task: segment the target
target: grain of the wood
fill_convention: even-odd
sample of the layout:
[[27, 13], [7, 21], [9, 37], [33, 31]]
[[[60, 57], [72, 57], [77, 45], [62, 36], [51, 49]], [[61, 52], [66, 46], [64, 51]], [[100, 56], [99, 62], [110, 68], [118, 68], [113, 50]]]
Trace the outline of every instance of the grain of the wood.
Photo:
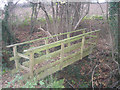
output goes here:
[[25, 67], [29, 67], [29, 61], [25, 61], [25, 63], [24, 61], [22, 65], [27, 66]]
[[87, 37], [92, 37], [97, 38], [97, 36], [95, 35], [87, 35]]
[[18, 56], [21, 57], [26, 58], [24, 59], [28, 59], [30, 58], [26, 55], [19, 53], [18, 52]]
[[[61, 60], [63, 60], [62, 59], [58, 60], [52, 63], [48, 64], [46, 64], [46, 65], [42, 67], [37, 69], [36, 71], [35, 69], [35, 73], [39, 73], [46, 70], [47, 69], [59, 64], [61, 64]], [[63, 62], [70, 59], [74, 57], [76, 57], [76, 55], [79, 55], [80, 56], [81, 51], [78, 51], [78, 52], [68, 55], [70, 56], [64, 57], [64, 58]], [[86, 48], [83, 52], [84, 52], [84, 53], [89, 51], [91, 47]]]
[[30, 58], [29, 56], [30, 60], [29, 62], [31, 63], [29, 63], [30, 73], [31, 77], [33, 77], [33, 73], [34, 63], [34, 53], [32, 51], [30, 54]]
[[[45, 78], [45, 77], [54, 73], [62, 69], [59, 68], [61, 64], [60, 64], [58, 65], [57, 65], [53, 67], [46, 70], [38, 75], [37, 78], [39, 80]], [[78, 54], [77, 56], [72, 58], [72, 59], [67, 60], [65, 61], [67, 62], [61, 63], [65, 65], [61, 65], [64, 66], [61, 68], [63, 68], [79, 60], [80, 60], [80, 55]], [[88, 55], [89, 55], [89, 50], [84, 52], [86, 53], [82, 56], [84, 57]]]
[[94, 33], [99, 31], [100, 30], [96, 30], [94, 31], [88, 32], [84, 34], [79, 35], [69, 38], [55, 42], [50, 44], [37, 47], [26, 50], [24, 50], [24, 52], [28, 52], [31, 51], [35, 52], [36, 50], [40, 51], [39, 50], [37, 50], [41, 48], [40, 52], [42, 50], [43, 50], [54, 47], [58, 46], [63, 42], [65, 43], [63, 44], [70, 42], [70, 39], [72, 41], [73, 40], [74, 42], [74, 39], [79, 38], [83, 36], [90, 35], [88, 34]]
[[[81, 43], [81, 42], [74, 45], [72, 45], [69, 47], [64, 48], [64, 53], [67, 53], [73, 50], [78, 49], [81, 44]], [[35, 59], [35, 64], [38, 64], [44, 62], [46, 59], [46, 55], [43, 55], [43, 56], [36, 58]], [[47, 55], [49, 58], [58, 56], [59, 55], [60, 55], [61, 50], [60, 50], [50, 53]]]
[[[80, 48], [81, 44], [81, 41], [80, 43], [74, 44], [69, 47], [65, 47], [64, 49], [64, 53], [67, 53], [73, 50]], [[44, 62], [46, 59], [46, 55], [43, 55], [43, 56], [36, 58], [35, 57], [35, 61], [34, 64], [38, 64]], [[59, 50], [55, 51], [51, 53], [50, 53], [47, 55], [48, 59], [52, 60], [49, 58], [59, 56], [60, 55], [60, 51], [62, 50]], [[95, 39], [96, 38], [92, 38], [85, 41], [85, 43], [86, 43], [91, 40]], [[28, 66], [28, 63], [30, 62], [25, 62], [24, 65], [27, 66]]]
[[[34, 48], [33, 52], [36, 53], [42, 51], [46, 49], [48, 49], [59, 46], [61, 45], [61, 41], [59, 41], [46, 45], [44, 45], [38, 48], [39, 47]], [[77, 37], [75, 38], [74, 38], [70, 40], [65, 40], [64, 43], [67, 43], [75, 41], [81, 39], [83, 37]], [[25, 55], [29, 55], [26, 53], [29, 53], [29, 51], [25, 53], [27, 54]], [[62, 42], [63, 42], [63, 41], [62, 40]]]
[[19, 60], [17, 50], [17, 46], [14, 46], [13, 49], [14, 58], [15, 62], [16, 69], [18, 70], [19, 66], [19, 62], [18, 58]]
[[[64, 59], [64, 43], [61, 43], [61, 50], [60, 59], [61, 57], [60, 62], [60, 63], [62, 63]], [[63, 64], [61, 64], [60, 68], [61, 70], [62, 65]]]
[[[86, 35], [82, 36], [82, 40], [81, 49], [81, 57], [80, 57], [82, 60], [83, 56], [83, 52], [85, 40], [85, 36]], [[86, 31], [83, 31], [83, 35], [85, 32]]]
[[[70, 38], [70, 34], [71, 32], [63, 33], [65, 34], [59, 34], [62, 35], [67, 34], [67, 39], [62, 40], [55, 42], [49, 44], [48, 41], [49, 36], [45, 38], [45, 45], [30, 49], [29, 49], [24, 52], [28, 52], [24, 54], [18, 53], [17, 52], [17, 48], [16, 48], [17, 46], [16, 45], [13, 47], [14, 57], [11, 58], [11, 60], [15, 59], [16, 67], [17, 69], [18, 67], [18, 66], [23, 69], [29, 71], [30, 73], [31, 78], [32, 78], [34, 74], [33, 71], [34, 65], [37, 64], [41, 63], [48, 60], [49, 58], [49, 60], [54, 57], [60, 56], [61, 57], [60, 60], [58, 60], [54, 62], [47, 64], [46, 65], [41, 67], [36, 70], [35, 71], [36, 74], [40, 73], [41, 74], [36, 77], [40, 79], [45, 77], [59, 70], [60, 70], [65, 67], [75, 62], [76, 61], [77, 61], [90, 54], [91, 52], [90, 53], [90, 48], [96, 46], [93, 44], [96, 44], [88, 41], [93, 40], [98, 36], [98, 34], [99, 30], [97, 30], [85, 33], [85, 30], [81, 30], [83, 31], [83, 34], [71, 37]], [[22, 64], [26, 66], [19, 65], [17, 61], [18, 57], [22, 57], [28, 59], [30, 59], [30, 61], [23, 63], [25, 64]], [[41, 56], [37, 58], [34, 58], [34, 53], [38, 53], [40, 51], [44, 51], [42, 50], [46, 50], [46, 55]], [[61, 49], [53, 52], [51, 53], [50, 54], [49, 49], [57, 46], [60, 46], [61, 44]], [[79, 40], [82, 39], [82, 42], [77, 43], [70, 45], [67, 46], [69, 47], [64, 47], [64, 45], [68, 43], [68, 44], [75, 41]], [[88, 48], [83, 49], [85, 43], [91, 44], [88, 47]], [[68, 54], [68, 53], [73, 51], [74, 49], [74, 52], [77, 48], [78, 51], [73, 53], [74, 54]], [[93, 38], [87, 39], [85, 41], [85, 37], [88, 38], [86, 37], [91, 37]], [[90, 35], [94, 33], [98, 33], [95, 35]], [[67, 54], [69, 55], [65, 56], [63, 55], [67, 53]], [[73, 32], [77, 32], [75, 31], [74, 31]], [[26, 67], [27, 66], [29, 67]]]
[[[70, 38], [70, 33], [68, 33], [67, 36], [67, 38]], [[70, 43], [68, 43], [68, 48], [70, 45]]]
[[20, 68], [29, 72], [30, 72], [30, 69], [29, 68], [22, 65], [19, 65]]
[[81, 31], [86, 30], [86, 28], [78, 30], [76, 30], [71, 32], [63, 33], [62, 33], [48, 37], [41, 38], [29, 41], [23, 42], [24, 43], [19, 43], [11, 45], [5, 46], [9, 48], [11, 47], [16, 46], [17, 46], [25, 44], [28, 44], [36, 41], [43, 40], [47, 38], [50, 39], [48, 38], [52, 38], [58, 36], [64, 35], [68, 33], [71, 33]]

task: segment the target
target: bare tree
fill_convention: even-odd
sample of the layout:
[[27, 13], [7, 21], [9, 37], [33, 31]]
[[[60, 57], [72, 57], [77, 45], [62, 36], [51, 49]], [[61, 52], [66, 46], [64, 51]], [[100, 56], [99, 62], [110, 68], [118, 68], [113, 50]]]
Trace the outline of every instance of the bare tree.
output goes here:
[[[46, 21], [46, 24], [45, 31], [48, 31], [49, 33], [56, 34], [60, 33], [67, 32], [74, 30], [75, 30], [80, 27], [79, 26], [79, 25], [82, 20], [88, 13], [90, 4], [89, 3], [85, 3], [79, 2], [78, 3], [74, 2], [63, 2], [65, 3], [57, 2], [52, 2], [48, 4], [50, 4], [49, 6], [49, 10], [47, 9], [48, 7], [44, 2], [30, 2], [32, 5], [31, 23], [31, 30], [33, 33], [34, 29], [36, 20], [37, 22], [37, 17], [39, 9], [41, 9], [44, 13]], [[48, 11], [50, 11], [51, 9], [51, 12]], [[58, 41], [58, 36], [57, 39]], [[51, 13], [52, 11], [52, 15]]]

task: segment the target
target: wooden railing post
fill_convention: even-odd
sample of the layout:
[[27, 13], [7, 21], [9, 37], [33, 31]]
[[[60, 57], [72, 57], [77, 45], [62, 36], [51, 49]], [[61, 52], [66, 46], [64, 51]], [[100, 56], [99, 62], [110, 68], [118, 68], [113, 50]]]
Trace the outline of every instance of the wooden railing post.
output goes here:
[[64, 43], [61, 43], [61, 54], [60, 55], [61, 59], [60, 63], [61, 61], [60, 69], [62, 69], [62, 63], [64, 59]]
[[30, 62], [29, 66], [30, 70], [30, 76], [33, 77], [33, 73], [34, 65], [34, 54], [31, 50], [30, 55]]
[[[49, 49], [46, 49], [46, 57], [48, 61], [48, 59]], [[49, 43], [48, 41], [48, 37], [46, 40], [45, 38], [45, 45]]]
[[[83, 55], [83, 51], [85, 40], [85, 35], [82, 36], [82, 40], [81, 49], [81, 55], [80, 59], [82, 59]], [[83, 35], [85, 33], [85, 31], [83, 31]]]
[[18, 70], [19, 66], [19, 62], [18, 58], [19, 60], [17, 52], [17, 46], [14, 46], [13, 49], [14, 58], [15, 62], [16, 69]]
[[[70, 33], [68, 33], [67, 36], [67, 38], [70, 38]], [[70, 45], [70, 43], [68, 43], [68, 48]]]
[[[48, 39], [49, 38], [45, 39], [45, 45], [48, 44]], [[46, 50], [46, 54], [49, 54], [49, 50], [47, 48]]]

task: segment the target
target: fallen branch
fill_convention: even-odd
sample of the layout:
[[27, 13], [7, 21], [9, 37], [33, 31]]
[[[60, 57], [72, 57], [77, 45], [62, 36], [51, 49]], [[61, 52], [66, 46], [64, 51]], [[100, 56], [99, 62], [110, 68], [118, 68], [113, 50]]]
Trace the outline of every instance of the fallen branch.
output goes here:
[[66, 82], [73, 88], [75, 87], [69, 82], [65, 79]]
[[93, 78], [95, 70], [99, 65], [96, 65], [94, 69], [93, 68], [92, 77], [92, 88], [94, 88]]
[[52, 37], [52, 38], [55, 43], [55, 40], [50, 33], [51, 32], [45, 31], [43, 28], [39, 27], [41, 28], [37, 28], [39, 29], [44, 32], [45, 32], [46, 35]]

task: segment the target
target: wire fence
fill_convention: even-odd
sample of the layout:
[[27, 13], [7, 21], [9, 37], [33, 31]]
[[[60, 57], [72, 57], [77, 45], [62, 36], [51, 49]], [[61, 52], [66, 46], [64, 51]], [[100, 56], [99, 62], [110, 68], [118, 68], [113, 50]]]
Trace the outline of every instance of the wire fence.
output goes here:
[[110, 2], [109, 7], [109, 13], [110, 17], [109, 15], [109, 21], [111, 33], [113, 37], [113, 39], [115, 46], [114, 44], [115, 50], [116, 52], [118, 49], [118, 11], [119, 3], [117, 2]]

